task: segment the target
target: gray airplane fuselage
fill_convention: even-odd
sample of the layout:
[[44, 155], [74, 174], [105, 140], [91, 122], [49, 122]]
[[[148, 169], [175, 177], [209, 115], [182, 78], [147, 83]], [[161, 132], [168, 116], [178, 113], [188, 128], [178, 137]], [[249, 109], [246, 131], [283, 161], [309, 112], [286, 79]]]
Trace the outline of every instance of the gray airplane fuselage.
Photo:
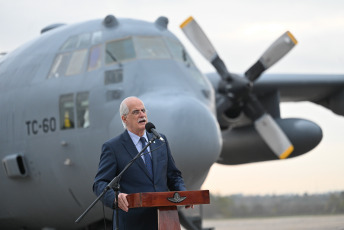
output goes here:
[[74, 221], [88, 206], [95, 198], [92, 189], [93, 180], [98, 166], [102, 143], [123, 131], [118, 109], [120, 103], [125, 97], [135, 95], [143, 100], [148, 111], [148, 119], [155, 124], [159, 132], [166, 134], [177, 165], [182, 172], [188, 189], [193, 190], [199, 189], [204, 181], [212, 164], [216, 161], [221, 151], [222, 143], [221, 133], [215, 115], [215, 106], [214, 91], [210, 83], [194, 64], [177, 38], [163, 26], [159, 20], [155, 24], [137, 20], [107, 18], [113, 21], [107, 24], [102, 20], [95, 20], [73, 25], [62, 25], [43, 33], [37, 38], [18, 49], [4, 56], [0, 61], [0, 155], [2, 162], [0, 173], [1, 189], [1, 204], [0, 219], [1, 227], [8, 229], [53, 227], [59, 229], [73, 229], [85, 226], [102, 218], [101, 205], [96, 206], [80, 224], [76, 225]]

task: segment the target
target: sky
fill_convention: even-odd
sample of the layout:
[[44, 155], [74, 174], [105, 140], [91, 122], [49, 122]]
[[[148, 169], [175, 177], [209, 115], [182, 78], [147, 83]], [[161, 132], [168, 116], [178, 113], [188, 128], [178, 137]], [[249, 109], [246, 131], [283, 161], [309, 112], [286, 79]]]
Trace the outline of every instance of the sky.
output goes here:
[[[69, 24], [104, 17], [110, 13], [119, 18], [134, 18], [153, 22], [161, 15], [169, 18], [168, 28], [180, 39], [201, 71], [205, 73], [214, 72], [213, 68], [188, 41], [178, 26], [190, 16], [194, 17], [208, 36], [217, 51], [231, 72], [244, 73], [277, 38], [286, 31], [290, 31], [298, 41], [298, 45], [280, 61], [269, 69], [267, 73], [303, 73], [344, 74], [344, 1], [336, 0], [283, 0], [279, 1], [269, 0], [214, 0], [210, 1], [186, 0], [61, 0], [18, 0], [14, 1], [0, 0], [0, 52], [9, 52], [39, 35], [41, 29], [50, 24], [63, 23]], [[344, 147], [343, 143], [344, 117], [336, 115], [320, 106], [306, 102], [299, 103], [282, 103], [281, 108], [282, 117], [299, 117], [316, 122], [323, 130], [323, 140], [314, 150], [300, 157], [281, 161], [275, 161], [234, 166], [213, 165], [202, 189], [208, 189], [213, 193], [222, 195], [239, 194], [286, 194], [319, 193], [344, 190]]]

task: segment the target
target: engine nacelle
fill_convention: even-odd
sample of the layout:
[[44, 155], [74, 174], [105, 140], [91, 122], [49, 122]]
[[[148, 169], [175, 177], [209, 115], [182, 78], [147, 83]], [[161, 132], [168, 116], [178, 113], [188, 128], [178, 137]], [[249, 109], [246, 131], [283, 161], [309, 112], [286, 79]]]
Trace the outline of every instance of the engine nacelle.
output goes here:
[[[275, 160], [279, 159], [271, 150], [259, 135], [252, 125], [247, 125], [249, 126], [235, 128], [223, 131], [222, 133], [223, 139], [223, 149], [217, 163], [228, 165], [233, 165], [256, 162]], [[316, 123], [303, 119], [294, 119], [275, 119], [278, 124], [286, 134], [294, 146], [294, 150], [289, 157], [290, 158], [298, 156], [308, 152], [317, 146], [320, 142], [322, 138], [322, 130]]]

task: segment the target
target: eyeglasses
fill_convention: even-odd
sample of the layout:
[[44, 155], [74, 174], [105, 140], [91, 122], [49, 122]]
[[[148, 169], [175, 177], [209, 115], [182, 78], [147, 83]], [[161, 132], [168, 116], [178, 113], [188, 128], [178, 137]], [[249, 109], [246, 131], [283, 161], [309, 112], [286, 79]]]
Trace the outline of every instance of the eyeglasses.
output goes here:
[[140, 110], [133, 110], [131, 113], [131, 114], [136, 115], [137, 115], [141, 112], [145, 114], [147, 110], [144, 108]]

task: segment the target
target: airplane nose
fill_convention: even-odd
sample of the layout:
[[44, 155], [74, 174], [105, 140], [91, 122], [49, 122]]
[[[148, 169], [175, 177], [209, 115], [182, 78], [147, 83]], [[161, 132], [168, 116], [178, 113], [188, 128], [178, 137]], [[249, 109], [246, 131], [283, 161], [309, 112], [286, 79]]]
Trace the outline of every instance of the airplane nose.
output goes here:
[[151, 97], [151, 95], [146, 97], [142, 96], [140, 97], [145, 104], [147, 111], [148, 121], [152, 122], [156, 127], [157, 131], [166, 135], [172, 153], [177, 166], [182, 172], [186, 185], [188, 189], [199, 189], [206, 177], [211, 166], [218, 158], [222, 148], [222, 136], [216, 118], [209, 108], [201, 102], [195, 98], [183, 96], [157, 97]]

